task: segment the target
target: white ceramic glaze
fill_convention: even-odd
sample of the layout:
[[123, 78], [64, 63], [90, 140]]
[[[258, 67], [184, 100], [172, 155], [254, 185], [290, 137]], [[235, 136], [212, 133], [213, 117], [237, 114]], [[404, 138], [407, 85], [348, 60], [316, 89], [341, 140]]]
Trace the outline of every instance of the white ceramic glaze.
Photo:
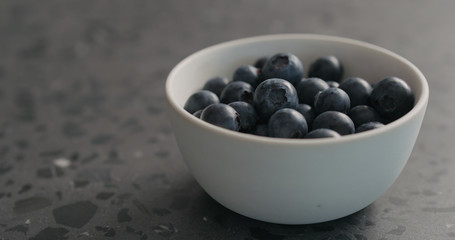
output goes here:
[[[263, 221], [287, 224], [305, 224], [327, 221], [351, 214], [371, 204], [392, 185], [404, 167], [411, 153], [420, 129], [428, 101], [429, 93], [427, 81], [421, 72], [409, 61], [388, 50], [363, 42], [339, 37], [305, 34], [281, 34], [255, 37], [231, 41], [213, 46], [194, 53], [183, 60], [170, 72], [166, 84], [166, 93], [169, 104], [169, 116], [178, 145], [188, 169], [204, 190], [217, 201], [226, 207], [240, 214]], [[341, 60], [345, 68], [345, 77], [352, 76], [362, 77], [370, 82], [376, 82], [388, 76], [396, 76], [405, 80], [411, 87], [416, 97], [415, 107], [406, 115], [382, 128], [357, 134], [345, 136], [338, 139], [280, 139], [263, 137], [229, 131], [201, 121], [185, 111], [182, 106], [188, 97], [202, 86], [210, 78], [218, 75], [231, 77], [235, 68], [242, 64], [251, 64], [260, 57], [269, 56], [279, 52], [289, 52], [298, 56], [302, 61], [306, 71], [311, 62], [320, 56], [335, 55]]]

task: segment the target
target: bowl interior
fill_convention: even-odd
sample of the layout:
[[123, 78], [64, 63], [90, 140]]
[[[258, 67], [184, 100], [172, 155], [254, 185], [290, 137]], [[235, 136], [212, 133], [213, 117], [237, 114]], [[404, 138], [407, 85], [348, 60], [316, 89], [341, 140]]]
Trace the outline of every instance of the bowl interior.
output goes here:
[[385, 77], [392, 76], [400, 77], [410, 85], [416, 97], [416, 106], [425, 87], [424, 77], [416, 67], [408, 61], [394, 53], [379, 47], [359, 41], [336, 37], [300, 34], [290, 35], [276, 35], [248, 38], [219, 44], [199, 51], [183, 60], [171, 73], [167, 82], [167, 92], [171, 100], [179, 106], [183, 106], [186, 100], [191, 94], [200, 89], [209, 78], [216, 76], [223, 76], [232, 79], [232, 75], [236, 68], [243, 64], [253, 64], [259, 57], [268, 56], [281, 52], [289, 52], [300, 58], [304, 66], [305, 77], [310, 64], [319, 57], [327, 55], [335, 55], [342, 61], [345, 71], [344, 77], [361, 77], [371, 83], [377, 82]]

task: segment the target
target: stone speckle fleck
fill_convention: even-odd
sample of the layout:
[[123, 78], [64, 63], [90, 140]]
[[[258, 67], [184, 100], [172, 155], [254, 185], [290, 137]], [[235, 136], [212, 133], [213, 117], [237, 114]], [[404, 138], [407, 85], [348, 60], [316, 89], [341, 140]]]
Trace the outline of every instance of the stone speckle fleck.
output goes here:
[[87, 186], [88, 184], [89, 186], [90, 181], [84, 180], [73, 180], [73, 184], [75, 188], [82, 188]]
[[56, 240], [64, 240], [68, 239], [68, 236], [67, 235], [69, 232], [70, 231], [65, 228], [59, 227], [56, 228], [52, 227], [47, 227], [39, 232], [38, 234], [33, 237], [32, 237], [28, 240], [51, 240], [49, 239]]
[[21, 225], [17, 225], [13, 227], [6, 229], [5, 232], [19, 232], [25, 235], [27, 235], [27, 233], [29, 229], [29, 228], [28, 224], [19, 224]]
[[[170, 224], [160, 224], [154, 227], [153, 226], [153, 231], [157, 234], [167, 238], [171, 236], [179, 230], [173, 226], [175, 225], [168, 223]], [[271, 238], [270, 240], [272, 240]]]
[[49, 199], [45, 197], [38, 196], [34, 196], [34, 197], [25, 198], [25, 199], [18, 200], [14, 203], [13, 212], [17, 214], [23, 214], [43, 209], [52, 205], [52, 201]]
[[132, 202], [135, 207], [141, 212], [144, 213], [149, 216], [152, 216], [148, 209], [142, 202], [137, 199], [133, 199]]
[[21, 194], [26, 192], [30, 190], [30, 188], [31, 190], [33, 186], [30, 184], [25, 184], [25, 186], [24, 184], [18, 192], [18, 194]]
[[97, 194], [96, 197], [97, 199], [102, 200], [106, 200], [110, 198], [114, 195], [116, 194], [113, 192], [101, 192]]
[[126, 230], [126, 232], [139, 236], [141, 238], [138, 240], [146, 240], [148, 239], [148, 235], [145, 233], [143, 231], [134, 229], [133, 227], [127, 226], [125, 230]]
[[120, 223], [124, 222], [128, 222], [132, 221], [132, 217], [128, 214], [129, 209], [128, 208], [124, 208], [120, 210], [117, 215], [117, 221]]
[[105, 226], [97, 226], [94, 228], [98, 231], [104, 232], [104, 236], [107, 237], [114, 237], [116, 235], [116, 231], [111, 227]]
[[71, 227], [80, 228], [84, 226], [96, 213], [98, 209], [98, 206], [94, 204], [89, 201], [82, 201], [70, 204], [59, 207], [53, 210], [53, 215], [56, 223]]
[[164, 216], [170, 214], [171, 212], [170, 210], [163, 208], [153, 208], [152, 211], [152, 213], [158, 216]]

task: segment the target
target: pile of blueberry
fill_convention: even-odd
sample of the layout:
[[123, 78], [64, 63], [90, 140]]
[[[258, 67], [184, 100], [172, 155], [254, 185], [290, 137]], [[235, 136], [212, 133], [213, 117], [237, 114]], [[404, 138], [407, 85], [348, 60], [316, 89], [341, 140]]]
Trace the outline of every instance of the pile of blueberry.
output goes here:
[[410, 88], [405, 81], [396, 77], [388, 77], [374, 84], [370, 84], [364, 79], [357, 77], [343, 78], [343, 65], [337, 57], [333, 56], [320, 57], [311, 64], [306, 78], [301, 60], [293, 54], [287, 53], [279, 53], [269, 57], [261, 57], [252, 65], [243, 65], [237, 68], [233, 74], [232, 81], [225, 77], [215, 77], [208, 80], [202, 89], [191, 95], [187, 100], [184, 106], [185, 110], [206, 122], [228, 129], [241, 132], [264, 136], [284, 138], [313, 138], [334, 137], [361, 132], [381, 127], [403, 116], [414, 107], [414, 96]]

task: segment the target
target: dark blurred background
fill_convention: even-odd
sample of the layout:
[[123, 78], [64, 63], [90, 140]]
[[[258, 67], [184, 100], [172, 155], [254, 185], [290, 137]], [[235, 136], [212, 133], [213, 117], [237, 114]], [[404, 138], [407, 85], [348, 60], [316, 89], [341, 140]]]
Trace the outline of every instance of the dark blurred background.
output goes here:
[[[58, 0], [24, 1], [2, 0], [0, 4], [0, 239], [272, 239], [455, 239], [455, 207], [453, 150], [454, 120], [455, 38], [455, 2], [448, 0], [425, 1], [421, 0], [377, 1], [346, 0], [298, 1], [248, 0], [244, 1], [110, 0], [101, 1], [83, 0], [62, 1]], [[216, 43], [244, 37], [277, 33], [314, 33], [341, 36], [366, 41], [394, 51], [416, 64], [427, 77], [431, 89], [428, 111], [413, 153], [401, 176], [388, 192], [369, 207], [348, 217], [326, 223], [300, 226], [288, 226], [263, 223], [240, 216], [226, 209], [207, 196], [187, 172], [176, 145], [167, 119], [164, 85], [167, 74], [177, 62], [193, 52]]]

